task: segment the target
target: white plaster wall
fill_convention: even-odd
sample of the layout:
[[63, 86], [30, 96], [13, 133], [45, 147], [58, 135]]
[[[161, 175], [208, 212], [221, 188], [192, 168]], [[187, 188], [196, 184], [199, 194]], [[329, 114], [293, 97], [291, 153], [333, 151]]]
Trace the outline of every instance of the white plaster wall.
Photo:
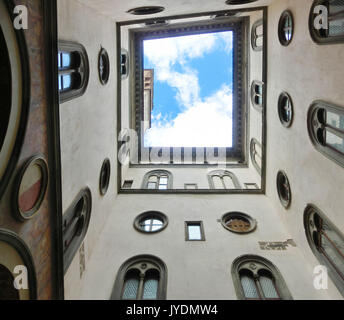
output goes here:
[[[344, 170], [339, 166], [315, 150], [308, 136], [307, 123], [307, 114], [309, 107], [314, 100], [320, 99], [343, 106], [344, 94], [342, 83], [343, 73], [344, 44], [320, 46], [314, 43], [310, 36], [308, 28], [308, 19], [312, 0], [277, 0], [269, 7], [268, 46], [268, 66], [267, 145], [267, 195], [277, 215], [284, 221], [312, 267], [319, 264], [308, 245], [303, 225], [303, 212], [309, 202], [318, 206], [340, 230], [344, 231], [344, 224], [342, 187], [344, 183]], [[281, 13], [287, 9], [291, 10], [294, 16], [295, 24], [295, 33], [291, 44], [287, 47], [281, 46], [278, 39], [277, 27]], [[287, 91], [291, 96], [294, 106], [294, 123], [290, 129], [285, 129], [281, 124], [278, 116], [277, 105], [279, 94], [283, 91]], [[290, 181], [292, 193], [292, 203], [289, 210], [283, 209], [279, 201], [275, 185], [277, 173], [280, 169], [285, 170]], [[329, 292], [333, 298], [343, 299], [331, 283]]]
[[[163, 260], [167, 266], [168, 274], [167, 299], [237, 299], [231, 275], [231, 266], [234, 259], [245, 254], [257, 254], [268, 259], [275, 264], [282, 274], [294, 299], [328, 299], [325, 291], [320, 292], [314, 289], [312, 271], [298, 248], [291, 247], [286, 251], [264, 251], [259, 248], [258, 241], [285, 241], [291, 237], [274, 211], [267, 201], [266, 196], [238, 196], [234, 195], [216, 196], [212, 195], [204, 196], [172, 195], [158, 196], [136, 195], [119, 195], [113, 213], [100, 237], [85, 275], [84, 285], [70, 297], [80, 299], [109, 299], [118, 269], [128, 259], [139, 254], [152, 254]], [[217, 221], [225, 213], [234, 210], [245, 212], [258, 220], [258, 226], [256, 232], [246, 235], [240, 235], [229, 232]], [[160, 233], [152, 235], [141, 234], [134, 229], [133, 223], [136, 216], [148, 210], [160, 210], [169, 217], [169, 226]], [[205, 236], [206, 242], [186, 242], [184, 232], [184, 221], [204, 221]]]
[[[88, 87], [84, 95], [60, 105], [62, 178], [63, 213], [67, 209], [81, 189], [88, 186], [92, 193], [92, 209], [90, 225], [85, 241], [86, 259], [86, 267], [101, 230], [111, 212], [116, 194], [116, 172], [117, 168], [116, 151], [116, 58], [115, 48], [116, 36], [115, 22], [105, 16], [98, 14], [94, 11], [74, 0], [58, 0], [58, 39], [78, 42], [85, 46], [89, 58], [90, 74]], [[65, 295], [67, 299], [74, 295], [74, 291], [80, 284], [79, 255], [78, 252], [65, 277]], [[109, 55], [111, 68], [109, 82], [105, 87], [100, 84], [98, 73], [98, 55], [102, 45], [107, 50]], [[99, 191], [99, 179], [101, 166], [105, 158], [109, 158], [111, 162], [111, 177], [109, 190], [106, 196], [101, 197]]]

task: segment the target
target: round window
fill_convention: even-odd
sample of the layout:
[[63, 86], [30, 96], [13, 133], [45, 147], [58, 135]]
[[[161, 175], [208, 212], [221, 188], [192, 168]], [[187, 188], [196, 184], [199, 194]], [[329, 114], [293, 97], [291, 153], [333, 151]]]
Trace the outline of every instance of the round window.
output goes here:
[[287, 209], [290, 205], [291, 201], [291, 191], [289, 182], [288, 178], [285, 173], [286, 172], [280, 171], [279, 170], [277, 177], [277, 189], [279, 197], [280, 200], [282, 205]]
[[285, 92], [280, 95], [278, 103], [278, 112], [280, 120], [283, 126], [287, 127], [287, 128], [291, 126], [293, 119], [293, 105], [290, 96], [286, 93]]
[[32, 218], [37, 212], [39, 210], [44, 198], [47, 189], [48, 181], [48, 169], [45, 160], [39, 157], [33, 157], [25, 164], [19, 173], [17, 179], [15, 187], [14, 198], [14, 202], [15, 212], [17, 216], [20, 220], [27, 220]]
[[168, 221], [167, 217], [163, 214], [164, 213], [154, 211], [150, 211], [142, 214], [135, 219], [134, 223], [134, 227], [139, 231], [145, 233], [156, 233], [161, 231], [167, 227]]
[[281, 16], [280, 21], [279, 19], [278, 34], [280, 42], [283, 46], [287, 46], [291, 43], [293, 36], [294, 26], [293, 17], [290, 11], [284, 11]]
[[155, 14], [161, 12], [165, 10], [165, 8], [160, 6], [145, 6], [143, 7], [139, 7], [128, 10], [127, 13], [129, 13], [135, 15], [146, 15]]
[[99, 76], [100, 82], [104, 85], [108, 83], [110, 72], [110, 62], [109, 57], [107, 51], [103, 48], [102, 48], [99, 54], [99, 60], [98, 64], [99, 72]]
[[224, 228], [232, 232], [237, 233], [246, 234], [244, 233], [249, 233], [255, 230], [257, 225], [256, 220], [252, 218], [248, 215], [240, 212], [231, 212], [226, 214], [222, 217], [221, 222]]
[[104, 196], [107, 192], [109, 186], [111, 171], [111, 166], [110, 161], [109, 159], [105, 159], [102, 166], [100, 176], [99, 184], [100, 194]]

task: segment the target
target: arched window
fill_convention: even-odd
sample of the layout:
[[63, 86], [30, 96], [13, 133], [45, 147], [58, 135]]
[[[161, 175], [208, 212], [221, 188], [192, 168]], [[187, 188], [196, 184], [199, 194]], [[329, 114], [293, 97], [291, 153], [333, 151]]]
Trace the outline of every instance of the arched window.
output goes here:
[[80, 44], [72, 42], [64, 41], [59, 41], [58, 62], [58, 84], [60, 96], [60, 103], [64, 102], [83, 95], [86, 90], [88, 84], [89, 76], [89, 63], [87, 53], [85, 48]]
[[261, 145], [256, 138], [252, 138], [250, 144], [250, 155], [253, 165], [259, 174], [260, 175], [261, 175], [262, 159], [262, 149]]
[[122, 80], [127, 78], [129, 73], [129, 62], [128, 51], [122, 48], [121, 50], [120, 65], [120, 71]]
[[309, 20], [309, 27], [311, 36], [313, 40], [317, 43], [321, 44], [340, 43], [344, 42], [344, 5], [343, 1], [339, 0], [315, 0], [311, 8]]
[[251, 100], [253, 107], [257, 110], [261, 112], [263, 107], [263, 100], [264, 102], [263, 95], [263, 88], [264, 84], [262, 82], [258, 81], [253, 81], [251, 87]]
[[344, 112], [343, 108], [338, 106], [321, 101], [315, 101], [311, 106], [308, 113], [308, 130], [311, 141], [317, 150], [336, 163], [344, 167]]
[[166, 299], [167, 275], [167, 269], [164, 263], [160, 259], [150, 255], [142, 255], [130, 259], [123, 264], [119, 270], [117, 276], [111, 297], [111, 300], [161, 300]]
[[172, 189], [173, 183], [173, 177], [172, 175], [169, 171], [165, 170], [155, 170], [149, 172], [145, 175], [143, 180], [142, 189], [159, 190], [165, 190]]
[[65, 274], [73, 260], [76, 253], [85, 237], [87, 233], [91, 215], [92, 207], [92, 196], [91, 192], [89, 188], [84, 188], [86, 189], [81, 190], [63, 216], [63, 244], [64, 266]]
[[223, 189], [227, 190], [232, 189], [242, 189], [238, 179], [237, 178], [234, 173], [231, 172], [226, 170], [217, 170], [213, 171], [208, 174], [208, 178], [210, 189]]
[[255, 51], [261, 51], [263, 48], [263, 40], [264, 36], [263, 29], [263, 21], [264, 20], [260, 19], [253, 24], [251, 32], [251, 41], [252, 49]]
[[321, 264], [326, 266], [330, 277], [341, 293], [344, 297], [344, 236], [327, 218], [318, 208], [313, 205], [308, 205], [305, 210], [304, 215], [304, 226], [306, 231], [306, 235], [310, 246], [313, 252]]
[[236, 259], [233, 263], [232, 268], [232, 275], [238, 299], [245, 300], [290, 300], [292, 297], [281, 275], [276, 267], [269, 261], [259, 256], [251, 255], [246, 255]]

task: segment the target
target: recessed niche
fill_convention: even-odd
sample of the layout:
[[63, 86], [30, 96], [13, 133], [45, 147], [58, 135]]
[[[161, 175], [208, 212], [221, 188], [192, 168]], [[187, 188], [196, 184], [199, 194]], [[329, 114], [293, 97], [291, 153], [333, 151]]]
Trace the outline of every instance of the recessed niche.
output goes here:
[[283, 171], [279, 171], [277, 177], [277, 190], [279, 198], [281, 203], [284, 208], [288, 209], [291, 203], [291, 190], [289, 180], [285, 172]]
[[231, 213], [227, 213], [222, 217], [221, 222], [223, 227], [228, 230], [232, 232], [237, 233], [244, 234], [252, 232], [256, 229], [256, 224], [257, 226], [256, 220], [252, 218], [248, 215], [240, 212], [229, 212]]
[[111, 166], [110, 161], [109, 159], [105, 159], [102, 166], [101, 170], [100, 175], [99, 187], [101, 195], [103, 195], [104, 196], [107, 192], [109, 186], [111, 171]]
[[149, 15], [159, 13], [165, 10], [165, 8], [160, 6], [145, 6], [141, 7], [133, 8], [126, 12], [134, 15]]
[[44, 199], [48, 184], [48, 167], [46, 162], [42, 157], [36, 156], [28, 160], [23, 166], [19, 172], [14, 186], [13, 201], [15, 217], [22, 221], [32, 219], [39, 210]]
[[280, 120], [283, 126], [287, 127], [288, 128], [292, 125], [293, 117], [293, 105], [292, 100], [288, 93], [284, 92], [280, 95], [278, 102], [278, 112]]
[[99, 54], [98, 64], [99, 78], [102, 85], [106, 85], [109, 79], [110, 71], [110, 62], [109, 57], [107, 51], [103, 48], [102, 48]]

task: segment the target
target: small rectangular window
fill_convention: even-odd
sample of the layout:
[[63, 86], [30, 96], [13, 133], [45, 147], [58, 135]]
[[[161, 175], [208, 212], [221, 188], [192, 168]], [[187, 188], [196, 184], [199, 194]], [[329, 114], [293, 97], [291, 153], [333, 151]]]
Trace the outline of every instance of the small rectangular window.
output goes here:
[[131, 189], [133, 184], [133, 181], [131, 180], [126, 180], [123, 185], [123, 189]]
[[198, 189], [198, 185], [196, 184], [185, 184], [185, 189], [190, 190], [194, 190]]
[[197, 222], [187, 222], [185, 223], [186, 241], [205, 241], [204, 230], [203, 226], [203, 222], [199, 221]]
[[247, 189], [251, 189], [249, 190], [253, 189], [251, 190], [258, 189], [259, 189], [258, 185], [255, 183], [245, 183], [246, 190]]

